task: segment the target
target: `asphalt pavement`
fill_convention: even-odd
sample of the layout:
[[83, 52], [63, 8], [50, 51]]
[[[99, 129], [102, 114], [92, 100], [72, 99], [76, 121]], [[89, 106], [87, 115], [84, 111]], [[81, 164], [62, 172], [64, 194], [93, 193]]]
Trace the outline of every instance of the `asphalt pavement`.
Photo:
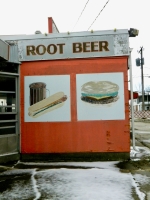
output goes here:
[[[145, 147], [143, 146], [150, 148], [150, 118], [149, 120], [147, 119], [135, 119], [134, 122], [134, 128], [135, 138], [135, 142], [136, 146], [141, 146]], [[132, 123], [130, 123], [131, 132], [132, 134]]]

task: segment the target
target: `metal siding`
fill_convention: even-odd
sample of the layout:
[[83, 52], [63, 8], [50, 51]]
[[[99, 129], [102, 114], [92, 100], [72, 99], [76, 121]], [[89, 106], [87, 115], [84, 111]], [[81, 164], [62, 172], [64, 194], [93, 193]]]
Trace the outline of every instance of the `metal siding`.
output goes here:
[[5, 42], [0, 39], [0, 58], [5, 60], [8, 61], [9, 59], [9, 45]]
[[[130, 152], [130, 144], [129, 121], [128, 87], [127, 70], [127, 57], [116, 57], [114, 58], [107, 58], [85, 59], [66, 60], [56, 61], [50, 61], [26, 62], [22, 63], [21, 72], [21, 92], [20, 96], [21, 102], [20, 104], [21, 108], [21, 128], [22, 132], [21, 139], [21, 153], [60, 153], [83, 152]], [[76, 82], [76, 74], [97, 73], [110, 73], [112, 72], [123, 72], [124, 76], [125, 110], [125, 120], [108, 120], [86, 121], [77, 121]], [[51, 75], [70, 74], [71, 105], [71, 122], [45, 122], [41, 123], [37, 122], [24, 122], [24, 76], [37, 75], [46, 75]]]
[[17, 43], [15, 44], [10, 46], [10, 51], [9, 62], [18, 63], [19, 63], [18, 49]]
[[[19, 152], [19, 146], [20, 140], [19, 142], [20, 136], [19, 138], [20, 130], [20, 120], [19, 99], [19, 88], [20, 90], [19, 84], [19, 80], [18, 75], [19, 77], [19, 70], [18, 73], [0, 72], [1, 76], [8, 77], [15, 77], [16, 82], [15, 86], [16, 84], [16, 119], [12, 120], [1, 120], [1, 122], [8, 122], [12, 121], [16, 122], [16, 126], [13, 127], [16, 127], [16, 134], [14, 134], [0, 135], [0, 157], [2, 157], [4, 155], [10, 156], [13, 153]], [[11, 56], [12, 56], [11, 62], [17, 62], [17, 60], [15, 56], [17, 51], [16, 50], [17, 46], [11, 46], [12, 52]], [[19, 69], [19, 64], [18, 67]], [[14, 160], [16, 159], [15, 157]], [[5, 159], [0, 159], [3, 160]], [[11, 158], [10, 159], [11, 161]], [[12, 159], [13, 161], [13, 158]]]

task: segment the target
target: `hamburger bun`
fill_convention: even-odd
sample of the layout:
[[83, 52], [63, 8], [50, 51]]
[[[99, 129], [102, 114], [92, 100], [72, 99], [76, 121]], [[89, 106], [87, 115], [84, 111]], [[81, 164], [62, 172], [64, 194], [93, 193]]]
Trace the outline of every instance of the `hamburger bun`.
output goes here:
[[93, 104], [108, 104], [114, 102], [116, 102], [118, 99], [119, 98], [118, 95], [119, 86], [116, 84], [109, 81], [91, 81], [82, 85], [81, 90], [81, 100], [85, 102], [87, 102]]

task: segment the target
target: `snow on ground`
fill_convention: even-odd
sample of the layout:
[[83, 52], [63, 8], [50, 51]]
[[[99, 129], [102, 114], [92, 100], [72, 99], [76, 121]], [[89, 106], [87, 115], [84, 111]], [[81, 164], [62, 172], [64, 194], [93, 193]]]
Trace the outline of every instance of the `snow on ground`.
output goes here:
[[[59, 163], [43, 163], [42, 162], [42, 166], [47, 166], [45, 170], [44, 167], [40, 170], [38, 167], [41, 163], [24, 163], [31, 166], [36, 164], [37, 169], [30, 169], [26, 170], [18, 169], [12, 169], [11, 171], [7, 171], [1, 174], [0, 176], [5, 175], [15, 175], [14, 177], [19, 176], [19, 173], [23, 178], [26, 174], [26, 182], [24, 178], [20, 179], [14, 178], [11, 187], [8, 187], [8, 189], [0, 194], [0, 200], [7, 199], [11, 200], [24, 199], [32, 199], [36, 200], [40, 199], [61, 200], [109, 200], [132, 200], [132, 189], [134, 188], [140, 200], [144, 200], [145, 195], [140, 191], [138, 186], [130, 173], [121, 173], [118, 168], [114, 167], [117, 162], [63, 162]], [[46, 169], [51, 165], [55, 165], [60, 166], [60, 168]], [[79, 168], [74, 169], [69, 166], [75, 166]], [[87, 169], [80, 168], [81, 167], [87, 167]]]
[[145, 139], [147, 140], [142, 140], [142, 142], [150, 143], [150, 139]]
[[66, 199], [70, 200], [79, 199], [84, 200], [88, 199], [92, 199], [99, 200], [99, 199], [106, 200], [111, 199], [118, 200], [122, 199], [123, 200], [127, 200], [132, 199], [131, 193], [132, 191], [132, 178], [130, 174], [122, 174], [119, 177], [119, 173], [115, 170], [101, 169], [92, 168], [94, 169], [75, 169], [77, 170], [71, 169], [55, 169], [43, 171], [38, 173], [36, 179], [37, 177], [37, 182], [39, 186], [39, 191], [44, 190], [44, 195], [46, 198], [51, 197], [58, 199]]
[[140, 147], [136, 146], [135, 148], [135, 150], [132, 146], [130, 150], [130, 155], [131, 159], [139, 159], [137, 158], [141, 159], [139, 158], [144, 157], [150, 156], [150, 149], [146, 147]]
[[[20, 170], [12, 169], [14, 170], [9, 170], [4, 172], [0, 174], [0, 191], [2, 187], [2, 186], [6, 184], [6, 188], [8, 189], [0, 193], [0, 200], [21, 200], [30, 199], [30, 196], [33, 200], [35, 195], [34, 195], [32, 187], [33, 187], [33, 183], [31, 178], [30, 178], [33, 172], [34, 172], [33, 168], [32, 170], [28, 169], [23, 169], [25, 170], [19, 169]], [[2, 177], [6, 177], [6, 179], [4, 178]], [[25, 178], [28, 177], [27, 179]]]

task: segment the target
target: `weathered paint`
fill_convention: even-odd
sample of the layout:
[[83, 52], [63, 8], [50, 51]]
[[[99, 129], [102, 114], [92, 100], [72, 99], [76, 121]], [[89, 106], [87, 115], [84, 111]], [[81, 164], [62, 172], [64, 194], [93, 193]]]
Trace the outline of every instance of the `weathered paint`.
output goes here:
[[[129, 106], [128, 102], [129, 98], [128, 91], [127, 66], [128, 60], [128, 56], [122, 57], [103, 58], [85, 59], [60, 60], [52, 61], [43, 61], [27, 62], [23, 62], [21, 66], [21, 90], [20, 94], [21, 104], [21, 153], [25, 154], [36, 153], [74, 153], [107, 152], [125, 152], [129, 153], [130, 151], [129, 117]], [[76, 95], [76, 74], [95, 73], [110, 73], [112, 72], [123, 72], [124, 76], [124, 83], [125, 105], [125, 120], [121, 120], [85, 121], [77, 121], [77, 113], [76, 106], [77, 108]], [[71, 106], [71, 122], [24, 122], [24, 76], [29, 76], [32, 75], [70, 75]]]
[[113, 35], [101, 35], [103, 36], [98, 35], [93, 37], [92, 35], [88, 36], [73, 37], [67, 36], [69, 37], [46, 38], [42, 40], [41, 39], [27, 40], [18, 41], [18, 46], [19, 52], [20, 58], [19, 56], [20, 61], [26, 61], [47, 60], [66, 59], [81, 58], [102, 57], [118, 56], [122, 56], [129, 55], [128, 34], [115, 35], [111, 34]]
[[59, 31], [55, 23], [54, 22], [53, 18], [51, 17], [49, 17], [48, 20], [48, 33], [59, 33]]
[[18, 47], [19, 61], [24, 61], [47, 60], [66, 59], [83, 58], [103, 57], [118, 56], [129, 56], [129, 37], [128, 30], [126, 29], [119, 30], [113, 31], [112, 30], [108, 31], [81, 32], [75, 33], [53, 33], [58, 31], [52, 30], [54, 25], [53, 19], [49, 18], [49, 30], [50, 34], [38, 34], [27, 36], [13, 36], [10, 38], [9, 36], [5, 37], [6, 36], [0, 37], [8, 42], [12, 42], [17, 43]]

